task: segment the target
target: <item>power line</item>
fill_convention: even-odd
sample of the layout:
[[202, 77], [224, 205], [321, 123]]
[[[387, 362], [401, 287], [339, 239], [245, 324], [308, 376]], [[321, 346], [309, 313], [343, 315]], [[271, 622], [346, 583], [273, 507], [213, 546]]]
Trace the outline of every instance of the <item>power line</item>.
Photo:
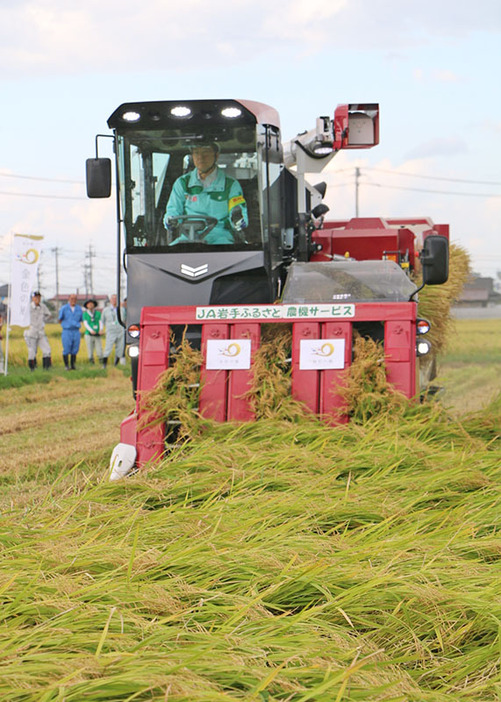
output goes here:
[[85, 181], [81, 181], [66, 179], [61, 179], [42, 177], [29, 176], [17, 174], [1, 172], [0, 170], [0, 177], [22, 179], [39, 181], [48, 182], [53, 182], [62, 183], [83, 185]]
[[0, 191], [0, 195], [20, 197], [38, 198], [49, 199], [79, 200], [88, 200], [84, 197], [74, 196], [50, 195], [37, 194], [29, 193], [20, 193], [4, 191]]
[[[449, 191], [393, 185], [377, 183], [365, 180], [360, 183], [360, 176], [364, 175], [360, 167], [354, 167], [352, 170], [355, 180], [355, 190], [357, 191], [361, 184], [375, 187], [410, 191], [421, 192], [469, 197], [494, 198], [501, 198], [501, 194], [495, 193], [477, 193], [458, 191]], [[401, 174], [400, 172], [381, 169], [364, 168], [365, 171], [380, 171], [386, 173], [390, 173], [394, 175], [414, 175], [412, 174]], [[437, 178], [437, 180], [449, 180], [457, 182], [474, 183], [480, 184], [484, 181], [468, 181], [457, 179]], [[433, 179], [436, 179], [431, 176], [415, 176]], [[496, 184], [492, 181], [489, 181], [490, 184]], [[345, 186], [350, 185], [346, 182]], [[335, 184], [339, 187], [340, 184]]]
[[385, 173], [402, 176], [426, 179], [470, 184], [487, 185], [501, 185], [501, 181], [491, 181], [471, 180], [437, 176], [431, 176], [419, 174], [415, 174], [385, 169], [370, 167], [366, 167], [367, 170]]
[[437, 194], [453, 195], [467, 197], [497, 198], [501, 198], [501, 194], [473, 193], [454, 191], [448, 191], [419, 188], [400, 186], [382, 184], [378, 183], [364, 182], [363, 185], [366, 186], [377, 187], [391, 189], [396, 189], [410, 191], [423, 192]]

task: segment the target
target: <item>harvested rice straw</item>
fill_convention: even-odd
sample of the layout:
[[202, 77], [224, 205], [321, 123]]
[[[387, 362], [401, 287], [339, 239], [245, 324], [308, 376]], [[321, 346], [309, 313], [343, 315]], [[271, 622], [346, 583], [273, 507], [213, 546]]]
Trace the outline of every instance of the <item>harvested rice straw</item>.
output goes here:
[[353, 361], [350, 367], [346, 369], [342, 385], [332, 388], [332, 392], [339, 394], [343, 399], [346, 413], [352, 421], [363, 423], [372, 417], [391, 412], [400, 411], [408, 404], [407, 398], [390, 384], [387, 378], [383, 344], [372, 339], [363, 337], [355, 330], [354, 334], [353, 355]]
[[156, 385], [152, 390], [142, 393], [140, 400], [142, 409], [145, 413], [140, 423], [140, 427], [151, 426], [165, 422], [179, 422], [177, 433], [177, 440], [193, 438], [201, 433], [204, 425], [198, 413], [200, 389], [200, 372], [202, 360], [201, 352], [193, 348], [183, 335], [181, 343], [175, 350], [174, 356], [175, 360], [159, 377]]
[[261, 332], [261, 344], [254, 356], [252, 385], [247, 395], [250, 399], [251, 405], [257, 419], [282, 419], [290, 421], [304, 420], [309, 413], [307, 409], [303, 404], [292, 399], [291, 394], [291, 365], [290, 361], [292, 344], [292, 329], [290, 325], [274, 324], [262, 325]]
[[451, 308], [454, 302], [458, 300], [464, 285], [468, 278], [471, 271], [469, 255], [465, 249], [455, 243], [450, 246], [449, 277], [447, 282], [441, 285], [433, 286], [426, 286], [419, 292], [418, 315], [425, 318], [431, 323], [431, 329], [427, 336], [431, 343], [435, 355], [440, 355], [445, 351], [448, 340], [454, 330], [454, 321], [451, 315]]

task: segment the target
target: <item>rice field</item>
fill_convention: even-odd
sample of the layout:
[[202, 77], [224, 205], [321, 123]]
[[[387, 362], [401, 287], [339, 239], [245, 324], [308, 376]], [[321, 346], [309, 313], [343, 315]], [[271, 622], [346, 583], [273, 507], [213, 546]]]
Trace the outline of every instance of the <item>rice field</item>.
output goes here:
[[[189, 702], [226, 700], [350, 702], [384, 700], [390, 702], [500, 701], [501, 697], [501, 548], [500, 543], [501, 393], [489, 382], [473, 413], [445, 400], [419, 405], [400, 405], [362, 422], [332, 429], [311, 417], [286, 421], [268, 418], [246, 425], [205, 425], [196, 440], [176, 447], [158, 466], [117, 483], [108, 483], [104, 467], [118, 435], [119, 422], [131, 408], [129, 381], [113, 368], [103, 377], [57, 376], [52, 382], [1, 389], [0, 507], [0, 699], [10, 702], [164, 700]], [[475, 331], [477, 349], [492, 346], [491, 357], [483, 350], [467, 361], [446, 357], [440, 378], [469, 366], [471, 374], [493, 368], [498, 339], [483, 327]]]

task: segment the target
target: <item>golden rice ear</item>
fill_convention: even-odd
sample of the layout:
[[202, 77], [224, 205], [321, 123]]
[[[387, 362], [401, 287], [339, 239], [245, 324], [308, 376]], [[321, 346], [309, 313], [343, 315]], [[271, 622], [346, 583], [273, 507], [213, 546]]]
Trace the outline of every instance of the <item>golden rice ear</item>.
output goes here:
[[433, 286], [427, 286], [419, 292], [418, 315], [425, 318], [431, 323], [431, 328], [427, 336], [432, 345], [434, 355], [441, 355], [445, 350], [451, 333], [454, 329], [454, 320], [451, 314], [451, 307], [460, 297], [463, 287], [471, 273], [471, 263], [469, 254], [465, 249], [456, 244], [451, 244], [449, 254], [449, 277], [447, 282], [441, 285]]
[[374, 416], [378, 416], [385, 412], [392, 412], [399, 411], [409, 404], [409, 400], [389, 383], [387, 377], [383, 344], [372, 339], [363, 337], [355, 330], [354, 337], [353, 352], [354, 356], [352, 364], [346, 369], [342, 386], [333, 388], [332, 391], [340, 394], [343, 400], [345, 411], [352, 421], [364, 422]]
[[200, 388], [200, 373], [202, 362], [201, 352], [193, 348], [184, 336], [176, 351], [175, 360], [159, 377], [155, 386], [152, 390], [142, 393], [140, 399], [143, 414], [140, 423], [140, 427], [152, 426], [162, 423], [166, 423], [176, 427], [176, 436], [177, 440], [191, 439], [199, 435], [204, 425], [199, 416], [198, 412]]
[[[292, 419], [292, 415], [297, 413], [299, 405], [291, 399], [291, 366], [290, 361], [292, 345], [292, 329], [290, 325], [274, 324], [261, 326], [261, 344], [254, 355], [253, 372], [253, 381], [248, 394], [256, 419], [287, 418]], [[300, 413], [304, 417], [304, 408], [300, 407]]]

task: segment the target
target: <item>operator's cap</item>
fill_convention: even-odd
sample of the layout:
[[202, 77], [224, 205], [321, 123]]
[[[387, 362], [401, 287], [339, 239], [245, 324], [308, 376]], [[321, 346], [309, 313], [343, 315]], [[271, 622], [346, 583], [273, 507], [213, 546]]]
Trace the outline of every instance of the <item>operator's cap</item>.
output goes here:
[[98, 306], [98, 302], [94, 299], [91, 298], [91, 299], [86, 300], [83, 305], [84, 308], [88, 308], [86, 307], [91, 303], [93, 303], [95, 308], [99, 307]]
[[41, 297], [41, 293], [39, 291], [36, 291], [32, 292], [32, 297], [36, 297], [37, 296]]
[[202, 139], [202, 140], [190, 144], [189, 148], [191, 152], [195, 149], [200, 148], [208, 147], [212, 148], [217, 155], [220, 151], [220, 147], [219, 143], [209, 139]]

